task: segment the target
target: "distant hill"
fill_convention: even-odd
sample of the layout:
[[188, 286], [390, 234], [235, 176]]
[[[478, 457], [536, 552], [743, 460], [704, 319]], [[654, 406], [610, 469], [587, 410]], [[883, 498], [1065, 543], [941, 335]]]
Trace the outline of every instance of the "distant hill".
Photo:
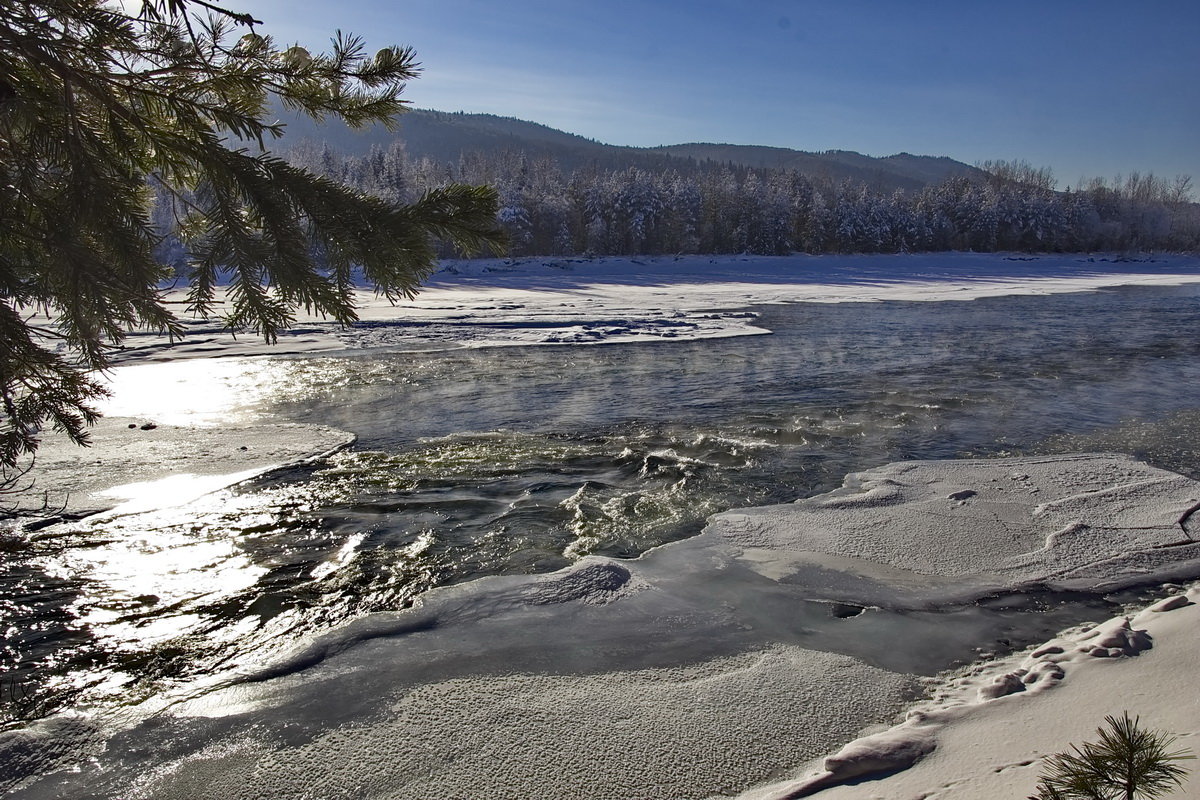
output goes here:
[[981, 175], [978, 169], [946, 157], [918, 156], [905, 153], [879, 158], [848, 151], [806, 152], [784, 148], [726, 144], [685, 144], [648, 148], [639, 148], [609, 145], [532, 122], [486, 114], [451, 113], [418, 109], [402, 115], [398, 131], [389, 131], [380, 126], [355, 132], [339, 121], [318, 124], [311, 119], [280, 111], [279, 118], [289, 126], [284, 146], [304, 141], [329, 143], [330, 148], [348, 155], [364, 155], [375, 146], [387, 148], [396, 140], [403, 141], [409, 158], [427, 157], [438, 162], [457, 162], [462, 153], [522, 152], [529, 157], [553, 157], [566, 170], [592, 165], [613, 170], [632, 166], [657, 170], [683, 166], [690, 162], [711, 162], [743, 167], [791, 169], [808, 176], [864, 182], [876, 190], [917, 189], [957, 174]]
[[905, 153], [880, 158], [868, 156], [852, 151], [828, 151], [816, 153], [773, 147], [703, 143], [674, 145], [652, 148], [648, 150], [680, 157], [753, 167], [790, 169], [809, 176], [824, 176], [839, 180], [848, 178], [878, 187], [892, 184], [895, 188], [918, 189], [926, 185], [939, 183], [952, 175], [982, 176], [979, 169], [946, 157], [918, 156]]

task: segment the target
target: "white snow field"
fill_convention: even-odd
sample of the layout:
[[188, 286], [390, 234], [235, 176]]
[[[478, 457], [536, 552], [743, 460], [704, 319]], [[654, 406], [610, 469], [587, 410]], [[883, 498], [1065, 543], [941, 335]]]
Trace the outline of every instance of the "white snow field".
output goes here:
[[[1065, 636], [943, 685], [939, 698], [910, 711], [905, 722], [890, 731], [850, 744], [830, 762], [817, 762], [808, 775], [745, 793], [744, 800], [817, 795], [822, 800], [972, 800], [976, 798], [1025, 798], [1034, 793], [1044, 757], [1098, 738], [1097, 731], [1106, 716], [1136, 715], [1143, 727], [1179, 736], [1175, 748], [1200, 753], [1200, 701], [1194, 690], [1194, 666], [1200, 662], [1200, 638], [1194, 634], [1200, 622], [1200, 587], [1178, 592], [1138, 614], [1114, 619], [1104, 625], [1068, 632]], [[848, 774], [847, 766], [872, 760], [886, 772], [882, 777], [819, 789]], [[1195, 797], [1200, 783], [1190, 762], [1181, 764], [1191, 772], [1175, 797]], [[1095, 649], [1100, 641], [1116, 642], [1120, 657], [1098, 657]], [[985, 695], [994, 687], [1020, 685], [1021, 690], [990, 700]], [[886, 769], [905, 764], [912, 753], [926, 754], [908, 769]]]

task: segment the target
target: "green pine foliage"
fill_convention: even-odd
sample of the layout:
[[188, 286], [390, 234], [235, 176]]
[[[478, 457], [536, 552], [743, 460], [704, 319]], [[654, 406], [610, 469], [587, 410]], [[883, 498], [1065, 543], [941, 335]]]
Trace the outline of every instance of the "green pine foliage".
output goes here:
[[1054, 755], [1046, 760], [1038, 786], [1038, 793], [1029, 800], [1133, 800], [1165, 797], [1180, 786], [1187, 771], [1178, 765], [1179, 761], [1194, 758], [1190, 753], [1171, 750], [1175, 740], [1173, 736], [1139, 727], [1139, 719], [1124, 712], [1120, 718], [1108, 715], [1105, 719], [1106, 726], [1098, 729], [1099, 741], [1085, 743], [1082, 747], [1072, 746], [1071, 752]]
[[[104, 392], [90, 374], [107, 366], [111, 350], [133, 328], [181, 331], [157, 286], [174, 273], [154, 256], [163, 234], [150, 218], [154, 191], [168, 194], [187, 253], [191, 313], [211, 313], [218, 285], [229, 284], [229, 325], [274, 340], [300, 309], [347, 324], [355, 320], [351, 275], [357, 269], [389, 299], [410, 297], [435, 266], [438, 239], [469, 252], [503, 246], [493, 189], [455, 184], [432, 190], [407, 206], [383, 201], [272, 157], [262, 146], [283, 132], [268, 114], [271, 100], [316, 118], [339, 117], [354, 127], [377, 122], [391, 125], [405, 105], [400, 92], [420, 71], [411, 48], [388, 47], [369, 55], [360, 39], [338, 33], [326, 55], [276, 44], [251, 16], [198, 0], [146, 0], [138, 14], [105, 0], [0, 0], [0, 408], [0, 471], [9, 471], [34, 450], [47, 421], [81, 444], [97, 415], [90, 404]], [[51, 320], [46, 326], [30, 323], [36, 313]]]

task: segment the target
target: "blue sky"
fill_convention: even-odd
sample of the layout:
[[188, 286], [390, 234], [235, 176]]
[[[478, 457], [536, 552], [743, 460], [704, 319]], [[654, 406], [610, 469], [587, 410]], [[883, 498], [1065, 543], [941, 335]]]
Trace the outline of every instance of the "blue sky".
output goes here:
[[950, 156], [969, 163], [988, 158], [1021, 159], [1053, 169], [1063, 187], [1085, 176], [1151, 171], [1166, 177], [1189, 173], [1200, 183], [1200, 4], [1193, 0], [1126, 2], [1057, 0], [787, 2], [783, 0], [694, 0], [683, 2], [504, 0], [341, 0], [231, 0], [229, 7], [254, 12], [277, 39], [323, 49], [336, 28], [365, 36], [368, 46], [413, 45], [426, 72], [406, 93], [417, 107], [491, 113], [528, 119], [613, 144], [644, 146], [696, 141], [775, 145], [805, 150], [846, 149], [879, 156], [900, 152]]

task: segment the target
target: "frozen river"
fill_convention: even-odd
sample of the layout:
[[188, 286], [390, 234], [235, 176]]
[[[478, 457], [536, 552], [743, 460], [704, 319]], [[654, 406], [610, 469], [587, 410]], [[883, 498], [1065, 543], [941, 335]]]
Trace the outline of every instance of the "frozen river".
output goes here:
[[[132, 366], [116, 371], [116, 413], [176, 422], [314, 422], [355, 432], [358, 446], [318, 466], [295, 469], [177, 509], [78, 525], [7, 555], [0, 570], [0, 629], [8, 629], [0, 669], [25, 702], [6, 706], [39, 713], [82, 697], [133, 697], [279, 654], [301, 638], [369, 612], [402, 608], [425, 589], [486, 575], [549, 572], [591, 553], [626, 558], [699, 532], [707, 516], [731, 508], [789, 501], [835, 488], [847, 473], [899, 460], [1088, 451], [1124, 452], [1189, 476], [1200, 477], [1200, 402], [1189, 388], [1200, 384], [1200, 287], [1123, 287], [1089, 293], [977, 299], [969, 302], [804, 304], [757, 307], [755, 324], [773, 335], [594, 347], [525, 347], [190, 361]], [[892, 669], [930, 674], [982, 651], [1004, 650], [1088, 617], [1107, 616], [1113, 606], [1103, 597], [1050, 595], [1010, 598], [904, 617], [931, 642], [908, 655], [843, 644], [840, 649]]]

